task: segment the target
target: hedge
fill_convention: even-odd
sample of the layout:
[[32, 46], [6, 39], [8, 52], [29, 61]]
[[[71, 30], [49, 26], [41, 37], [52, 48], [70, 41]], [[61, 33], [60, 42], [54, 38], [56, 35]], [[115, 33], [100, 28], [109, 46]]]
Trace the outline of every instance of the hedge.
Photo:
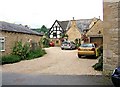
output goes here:
[[21, 61], [21, 60], [20, 56], [16, 55], [5, 55], [7, 56], [3, 56], [0, 58], [1, 60], [0, 59], [1, 64], [5, 64], [14, 63]]

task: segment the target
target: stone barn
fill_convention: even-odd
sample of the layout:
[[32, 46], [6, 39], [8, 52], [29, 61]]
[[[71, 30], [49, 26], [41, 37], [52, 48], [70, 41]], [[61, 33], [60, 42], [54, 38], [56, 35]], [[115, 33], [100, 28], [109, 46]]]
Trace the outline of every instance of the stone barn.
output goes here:
[[22, 41], [24, 43], [30, 40], [31, 40], [37, 43], [41, 40], [40, 39], [43, 35], [34, 31], [31, 30], [27, 27], [21, 25], [9, 23], [1, 21], [0, 22], [0, 32], [1, 30], [0, 37], [0, 50], [2, 54], [2, 55], [6, 55], [11, 53], [12, 49], [15, 44], [16, 41]]

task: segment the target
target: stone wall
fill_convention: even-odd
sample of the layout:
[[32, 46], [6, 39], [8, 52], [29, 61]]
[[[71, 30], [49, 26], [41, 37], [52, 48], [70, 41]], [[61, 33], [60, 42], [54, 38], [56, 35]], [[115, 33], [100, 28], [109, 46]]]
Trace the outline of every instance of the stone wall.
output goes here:
[[49, 40], [53, 42], [54, 42], [54, 43], [56, 47], [60, 47], [61, 45], [61, 40], [59, 39], [55, 39], [57, 38], [53, 39], [55, 38]]
[[72, 23], [71, 26], [66, 33], [68, 36], [68, 40], [71, 41], [75, 41], [76, 38], [81, 38], [81, 34], [77, 26], [76, 21], [77, 20], [71, 20]]
[[119, 26], [118, 21], [119, 17], [118, 14], [118, 12], [119, 14], [118, 9], [120, 9], [118, 0], [114, 1], [108, 0], [104, 0], [103, 10], [104, 14], [103, 16], [104, 20], [103, 19], [104, 23], [103, 38], [103, 48], [104, 46], [103, 50], [104, 48], [103, 55], [103, 69], [106, 74], [111, 73], [113, 69], [116, 69], [114, 68], [120, 65], [119, 50], [119, 34], [118, 36], [119, 29], [120, 31], [118, 24]]
[[31, 39], [36, 42], [38, 43], [40, 40], [41, 36], [33, 35], [26, 34], [20, 33], [11, 32], [7, 32], [1, 31], [1, 35], [0, 36], [5, 37], [5, 51], [2, 52], [2, 55], [10, 54], [14, 45], [15, 45], [15, 42], [18, 41], [22, 40], [23, 44], [29, 40]]
[[119, 56], [117, 57], [119, 57], [118, 62], [118, 66], [120, 66], [120, 0], [119, 0], [118, 7], [118, 26], [119, 30], [118, 31], [118, 44], [119, 46], [118, 49], [119, 47], [118, 52]]
[[[93, 27], [85, 34], [88, 36], [103, 36], [103, 21], [99, 20], [93, 25]], [[99, 32], [100, 30], [100, 34]]]
[[86, 34], [87, 37], [89, 37], [89, 42], [93, 42], [92, 43], [94, 42], [97, 43], [98, 47], [99, 45], [103, 45], [103, 21], [99, 20], [97, 20], [97, 21], [94, 25]]

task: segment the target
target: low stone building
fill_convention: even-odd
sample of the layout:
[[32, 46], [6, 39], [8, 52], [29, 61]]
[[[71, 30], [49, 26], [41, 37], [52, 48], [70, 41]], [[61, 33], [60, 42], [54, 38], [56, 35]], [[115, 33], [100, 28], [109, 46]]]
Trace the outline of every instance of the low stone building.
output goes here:
[[0, 50], [2, 54], [2, 55], [6, 55], [11, 53], [12, 49], [15, 44], [16, 41], [22, 41], [23, 43], [23, 44], [28, 41], [31, 40], [37, 43], [41, 40], [40, 39], [43, 35], [34, 31], [31, 30], [27, 27], [21, 25], [9, 23], [1, 21], [0, 22], [0, 32], [1, 30], [0, 37]]
[[98, 46], [103, 44], [103, 21], [99, 19], [95, 22], [94, 26], [92, 26], [90, 30], [86, 33], [86, 35], [89, 39], [89, 42], [92, 43], [96, 43]]

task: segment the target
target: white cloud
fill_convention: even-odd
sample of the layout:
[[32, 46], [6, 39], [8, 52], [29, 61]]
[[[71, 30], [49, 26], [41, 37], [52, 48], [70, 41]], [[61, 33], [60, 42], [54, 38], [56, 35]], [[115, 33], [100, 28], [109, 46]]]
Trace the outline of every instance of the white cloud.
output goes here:
[[1, 0], [0, 10], [0, 20], [3, 21], [26, 24], [32, 27], [41, 27], [43, 24], [47, 26], [48, 27], [50, 27], [56, 19], [61, 20], [71, 20], [73, 16], [75, 19], [88, 18], [99, 17], [100, 15], [102, 19], [102, 0]]

